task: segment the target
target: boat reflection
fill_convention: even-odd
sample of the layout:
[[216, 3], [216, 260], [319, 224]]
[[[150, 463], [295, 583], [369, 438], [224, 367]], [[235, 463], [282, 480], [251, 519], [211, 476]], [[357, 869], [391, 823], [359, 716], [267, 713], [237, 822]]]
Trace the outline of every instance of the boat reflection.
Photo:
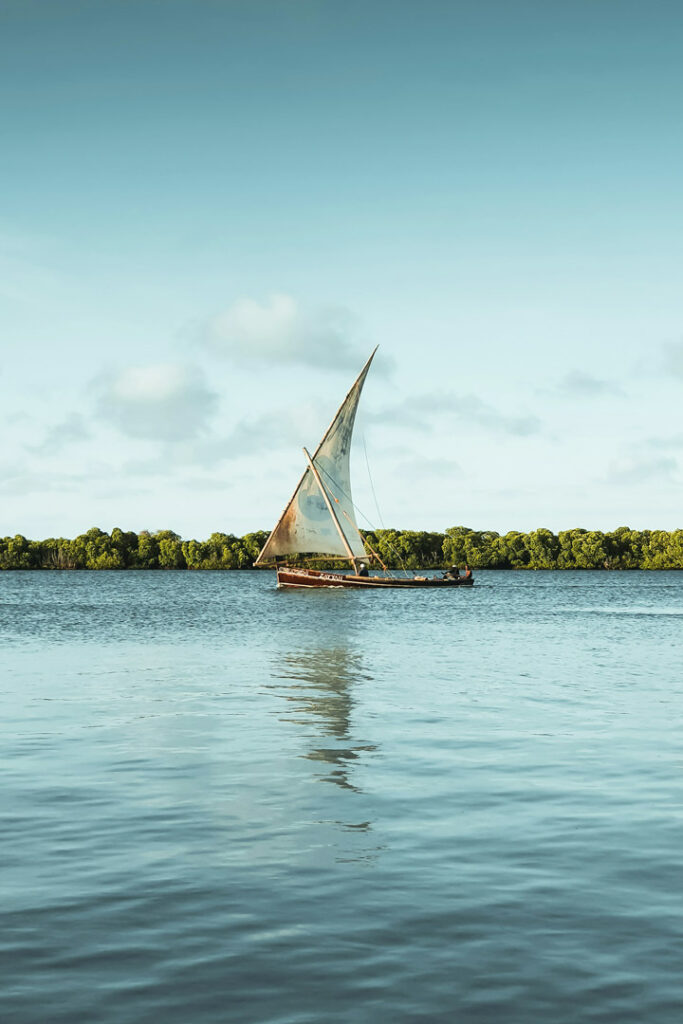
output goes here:
[[292, 706], [285, 720], [309, 726], [314, 723], [318, 740], [323, 738], [323, 743], [312, 748], [303, 757], [330, 767], [328, 772], [320, 776], [322, 780], [333, 783], [345, 789], [360, 791], [353, 779], [355, 764], [362, 755], [375, 751], [375, 744], [352, 743], [352, 716], [355, 703], [353, 695], [354, 684], [371, 679], [363, 667], [362, 656], [341, 646], [294, 653], [278, 658], [275, 675], [286, 682], [286, 688], [278, 694]]
[[[310, 803], [311, 824], [323, 837], [331, 827], [338, 837], [330, 844], [339, 862], [371, 862], [376, 860], [383, 848], [373, 833], [373, 796], [364, 791], [358, 781], [359, 769], [366, 769], [377, 748], [374, 743], [365, 742], [358, 734], [358, 709], [363, 705], [355, 695], [372, 678], [365, 669], [361, 654], [343, 645], [302, 650], [277, 657], [273, 666], [271, 688], [286, 704], [286, 712], [277, 714], [281, 721], [296, 724], [305, 744], [300, 757], [311, 762], [317, 780], [334, 784], [335, 792], [319, 790]], [[324, 848], [327, 840], [319, 840]]]

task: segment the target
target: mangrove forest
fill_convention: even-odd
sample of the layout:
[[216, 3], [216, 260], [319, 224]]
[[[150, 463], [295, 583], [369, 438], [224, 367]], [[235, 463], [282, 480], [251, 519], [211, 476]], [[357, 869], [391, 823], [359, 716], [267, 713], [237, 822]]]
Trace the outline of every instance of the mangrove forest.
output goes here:
[[[576, 528], [555, 533], [543, 527], [527, 533], [515, 531], [502, 534], [459, 526], [447, 529], [445, 533], [387, 529], [364, 532], [367, 547], [387, 568], [417, 570], [469, 565], [472, 569], [551, 569], [634, 570], [683, 569], [683, 530], [634, 530], [625, 526], [606, 532]], [[30, 540], [22, 535], [0, 538], [0, 570], [62, 569], [67, 570], [191, 570], [250, 569], [269, 533], [259, 530], [241, 537], [217, 532], [204, 541], [183, 539], [171, 530], [127, 532], [115, 527], [109, 534], [96, 527], [73, 539], [57, 538]], [[305, 559], [308, 563], [324, 569], [340, 562], [319, 557]]]

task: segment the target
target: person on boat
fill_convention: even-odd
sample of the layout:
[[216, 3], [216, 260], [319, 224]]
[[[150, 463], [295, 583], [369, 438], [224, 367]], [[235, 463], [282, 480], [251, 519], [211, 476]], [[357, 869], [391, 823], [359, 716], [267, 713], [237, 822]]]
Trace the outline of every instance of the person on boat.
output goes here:
[[363, 577], [368, 577], [369, 573], [368, 569], [365, 563], [361, 562], [359, 566], [357, 575]]
[[471, 578], [472, 574], [472, 572], [466, 563], [465, 568], [465, 572], [463, 578], [467, 579]]
[[443, 579], [457, 579], [460, 577], [460, 573], [459, 569], [457, 565], [452, 565], [444, 574]]

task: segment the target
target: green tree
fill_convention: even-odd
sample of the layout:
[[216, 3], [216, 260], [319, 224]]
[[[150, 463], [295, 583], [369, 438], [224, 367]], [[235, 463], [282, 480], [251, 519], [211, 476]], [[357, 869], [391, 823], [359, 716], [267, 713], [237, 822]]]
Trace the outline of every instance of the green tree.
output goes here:
[[560, 548], [558, 538], [549, 530], [545, 528], [540, 528], [527, 534], [527, 546], [529, 553], [529, 567], [533, 569], [552, 569], [556, 567]]
[[4, 538], [3, 544], [4, 548], [2, 555], [2, 568], [7, 569], [13, 569], [26, 570], [36, 567], [34, 553], [31, 549], [30, 542], [22, 534], [18, 534], [13, 537]]
[[531, 557], [527, 545], [527, 535], [518, 531], [511, 531], [498, 539], [498, 568], [523, 568], [528, 566]]
[[500, 556], [499, 534], [494, 531], [470, 531], [465, 541], [465, 562], [472, 568], [497, 568]]
[[462, 567], [467, 563], [469, 555], [468, 540], [471, 536], [473, 531], [469, 528], [462, 526], [459, 526], [446, 529], [442, 548], [443, 550], [444, 562], [447, 566], [454, 565]]
[[138, 535], [131, 531], [125, 532], [116, 526], [112, 531], [111, 536], [111, 545], [112, 553], [116, 553], [119, 561], [122, 567], [131, 568], [136, 568], [138, 564], [137, 553], [138, 555]]
[[256, 531], [242, 536], [242, 543], [248, 559], [252, 565], [260, 551], [263, 547], [269, 535], [268, 531]]
[[158, 545], [158, 564], [161, 569], [182, 569], [187, 567], [184, 556], [180, 536], [169, 530], [160, 530], [155, 535], [155, 539]]
[[188, 569], [199, 569], [203, 567], [202, 564], [208, 552], [206, 545], [194, 540], [182, 542], [181, 547], [182, 556]]
[[138, 536], [138, 543], [135, 558], [135, 563], [138, 568], [143, 569], [155, 569], [159, 567], [159, 540], [157, 536], [152, 536], [149, 531], [143, 530]]
[[606, 563], [607, 567], [613, 569], [639, 569], [642, 561], [642, 550], [643, 538], [641, 533], [624, 526], [618, 528], [614, 531], [605, 535]]
[[683, 530], [670, 532], [658, 530], [651, 531], [642, 548], [642, 569], [670, 569], [683, 567]]
[[391, 568], [400, 568], [402, 564], [401, 560], [403, 556], [400, 547], [400, 536], [399, 532], [393, 529], [382, 529], [375, 532], [375, 537], [376, 543], [373, 547], [386, 565]]
[[573, 546], [575, 566], [580, 569], [600, 569], [605, 568], [607, 561], [607, 554], [604, 534], [600, 531], [584, 531], [576, 540]]

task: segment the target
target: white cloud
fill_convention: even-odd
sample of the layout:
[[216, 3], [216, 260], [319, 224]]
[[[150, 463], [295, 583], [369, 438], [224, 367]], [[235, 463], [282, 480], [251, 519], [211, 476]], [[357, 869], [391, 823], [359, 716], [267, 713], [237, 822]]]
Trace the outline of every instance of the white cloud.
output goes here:
[[663, 347], [664, 371], [679, 379], [683, 379], [683, 342], [665, 344]]
[[113, 425], [127, 436], [138, 439], [158, 440], [171, 442], [194, 438], [204, 432], [217, 407], [218, 397], [208, 386], [201, 370], [195, 366], [166, 363], [153, 365], [129, 367], [120, 371], [105, 373], [93, 383], [97, 394], [96, 409], [98, 417]]
[[613, 465], [608, 476], [608, 482], [621, 485], [640, 484], [647, 482], [676, 482], [678, 475], [678, 461], [672, 457], [663, 456], [658, 458], [646, 459], [630, 459]]
[[126, 463], [125, 471], [133, 475], [167, 474], [170, 466], [191, 466], [212, 469], [227, 461], [255, 455], [267, 455], [276, 451], [295, 451], [305, 444], [315, 447], [322, 434], [324, 415], [317, 404], [308, 402], [294, 409], [282, 409], [239, 421], [227, 432], [198, 437], [168, 438], [157, 454], [149, 458], [132, 460]]
[[0, 488], [4, 496], [19, 496], [38, 495], [57, 492], [70, 493], [77, 492], [85, 485], [92, 481], [86, 472], [71, 473], [51, 471], [46, 471], [44, 467], [37, 469], [32, 469], [24, 464], [0, 465]]
[[649, 438], [642, 443], [645, 448], [657, 450], [683, 450], [683, 432], [674, 435]]
[[412, 481], [419, 477], [425, 477], [436, 483], [441, 486], [446, 478], [463, 476], [463, 469], [457, 461], [447, 458], [433, 458], [412, 454], [397, 465], [396, 472], [401, 478]]
[[311, 311], [302, 310], [293, 297], [283, 294], [273, 294], [264, 304], [248, 298], [239, 300], [223, 312], [212, 318], [206, 327], [203, 342], [212, 352], [244, 362], [264, 362], [312, 366], [325, 369], [359, 369], [367, 355], [350, 340], [356, 328], [356, 320], [348, 310], [341, 307], [326, 307]]
[[475, 395], [457, 395], [453, 393], [435, 392], [414, 396], [377, 413], [365, 413], [366, 421], [378, 423], [388, 423], [395, 426], [426, 431], [432, 429], [433, 420], [440, 416], [470, 423], [492, 432], [524, 437], [539, 433], [541, 429], [541, 421], [534, 415], [507, 414], [498, 410]]
[[615, 383], [598, 378], [579, 370], [572, 370], [559, 382], [557, 390], [563, 395], [570, 398], [592, 398], [606, 395], [623, 396], [622, 390]]
[[27, 445], [27, 450], [39, 455], [51, 456], [59, 453], [69, 444], [90, 439], [90, 433], [86, 426], [84, 419], [80, 414], [71, 413], [64, 420], [49, 429], [43, 441], [37, 445]]

